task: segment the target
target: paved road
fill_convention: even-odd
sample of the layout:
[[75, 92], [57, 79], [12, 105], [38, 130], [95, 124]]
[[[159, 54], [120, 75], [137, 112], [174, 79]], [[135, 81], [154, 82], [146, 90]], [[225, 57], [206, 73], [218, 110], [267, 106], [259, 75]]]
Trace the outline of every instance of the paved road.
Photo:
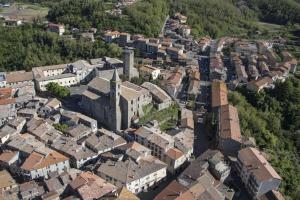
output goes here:
[[169, 15], [167, 15], [167, 16], [161, 30], [161, 34], [163, 34], [164, 36], [165, 31], [165, 27], [167, 22], [169, 18]]
[[201, 85], [200, 88], [200, 93], [197, 97], [197, 101], [196, 101], [199, 105], [203, 105], [207, 110], [209, 107], [209, 103], [210, 87]]
[[[210, 142], [208, 138], [208, 135], [207, 130], [203, 122], [197, 122], [196, 120], [195, 124], [194, 135], [195, 135], [194, 144], [194, 156], [197, 157], [199, 156], [206, 151], [209, 147]], [[205, 116], [206, 115], [201, 116], [204, 118]]]
[[241, 178], [235, 173], [237, 172], [232, 171], [230, 175], [230, 179], [232, 179], [226, 182], [228, 183], [225, 183], [235, 190], [235, 194], [233, 198], [233, 200], [250, 200], [252, 199], [250, 195], [247, 191], [243, 183], [242, 182]]
[[209, 103], [210, 88], [211, 82], [209, 82], [209, 58], [206, 56], [200, 56], [198, 61], [199, 69], [201, 75], [200, 88], [200, 95], [198, 95], [197, 100], [198, 103], [205, 106], [206, 110], [207, 109], [210, 102]]

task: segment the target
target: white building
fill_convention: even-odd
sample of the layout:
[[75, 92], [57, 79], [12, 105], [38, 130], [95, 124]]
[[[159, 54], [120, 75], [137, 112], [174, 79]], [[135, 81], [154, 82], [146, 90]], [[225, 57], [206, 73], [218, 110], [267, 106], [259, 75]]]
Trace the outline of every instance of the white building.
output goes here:
[[29, 156], [24, 162], [21, 167], [22, 173], [23, 171], [23, 176], [27, 179], [35, 179], [41, 177], [48, 177], [49, 173], [54, 172], [62, 173], [66, 170], [69, 170], [70, 166], [69, 162], [69, 158], [57, 152], [46, 147], [41, 149], [33, 151]]
[[79, 169], [80, 168], [85, 164], [90, 161], [95, 159], [98, 157], [98, 153], [95, 152], [86, 147], [84, 144], [82, 145], [77, 144], [71, 137], [60, 137], [55, 143], [50, 146], [65, 155], [69, 157], [70, 157], [70, 163], [71, 167]]
[[33, 84], [33, 75], [32, 71], [27, 72], [23, 70], [22, 71], [18, 71], [8, 72], [6, 74], [6, 79], [7, 85], [11, 86], [15, 86], [27, 84]]
[[167, 168], [170, 173], [174, 173], [181, 167], [184, 162], [188, 160], [190, 155], [187, 153], [185, 153], [179, 149], [175, 147], [175, 142], [173, 137], [153, 127], [149, 128], [145, 126], [142, 126], [134, 132], [134, 137], [137, 142], [147, 147], [152, 150], [152, 155], [164, 162], [168, 165], [168, 168]]
[[160, 161], [156, 158], [150, 155], [150, 150], [137, 143], [134, 142], [125, 146], [125, 153], [129, 158], [118, 161], [109, 160], [101, 165], [97, 170], [97, 174], [104, 179], [120, 188], [124, 186], [133, 193], [138, 193], [142, 191], [147, 191], [147, 189], [151, 187], [156, 185], [166, 177], [166, 164]]
[[254, 199], [262, 195], [272, 190], [278, 190], [280, 184], [282, 179], [261, 153], [261, 152], [254, 148], [249, 147], [243, 149], [238, 152], [238, 158], [236, 166], [240, 176], [246, 187]]
[[126, 141], [120, 136], [112, 132], [102, 128], [103, 129], [99, 129], [97, 133], [92, 135], [87, 138], [85, 142], [87, 147], [91, 149], [98, 154], [104, 153], [110, 151], [119, 146], [126, 144]]
[[39, 67], [33, 68], [33, 73], [36, 84], [37, 89], [41, 91], [45, 91], [46, 89], [46, 85], [51, 82], [58, 83], [59, 85], [68, 87], [79, 84], [83, 81], [87, 81], [91, 79], [92, 77], [92, 72], [96, 66], [97, 65], [91, 65], [89, 62], [82, 60], [75, 61], [77, 62], [66, 64], [56, 65]]
[[140, 76], [144, 78], [149, 78], [150, 80], [150, 78], [154, 80], [157, 79], [160, 73], [160, 69], [149, 65], [145, 65], [139, 68]]

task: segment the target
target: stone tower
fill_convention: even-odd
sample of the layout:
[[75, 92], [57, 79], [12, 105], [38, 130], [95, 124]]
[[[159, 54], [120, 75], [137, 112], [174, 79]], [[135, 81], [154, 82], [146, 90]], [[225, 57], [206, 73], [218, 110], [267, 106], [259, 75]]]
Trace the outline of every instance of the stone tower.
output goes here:
[[110, 116], [111, 116], [109, 120], [110, 120], [110, 127], [113, 131], [117, 131], [121, 129], [121, 112], [120, 105], [121, 81], [118, 74], [117, 69], [115, 69], [114, 72], [113, 76], [110, 82]]
[[134, 68], [134, 50], [132, 48], [126, 47], [125, 46], [124, 55], [124, 74], [129, 80], [134, 77], [138, 76], [138, 73], [136, 68]]

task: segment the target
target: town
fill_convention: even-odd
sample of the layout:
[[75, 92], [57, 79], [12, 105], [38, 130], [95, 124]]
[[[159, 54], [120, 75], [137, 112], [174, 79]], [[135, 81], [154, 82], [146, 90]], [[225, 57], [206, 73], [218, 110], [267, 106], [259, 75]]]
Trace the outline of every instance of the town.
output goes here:
[[[165, 24], [158, 38], [148, 38], [139, 34], [134, 35], [113, 30], [106, 30], [100, 33], [95, 29], [79, 34], [89, 41], [101, 40], [107, 43], [113, 43], [123, 48], [123, 58], [102, 57], [56, 65], [35, 67], [30, 71], [0, 72], [0, 120], [1, 124], [0, 135], [1, 152], [0, 157], [0, 198], [9, 199], [143, 199], [227, 200], [238, 199], [280, 200], [284, 199], [279, 190], [282, 179], [269, 162], [266, 153], [257, 148], [255, 138], [245, 136], [241, 131], [238, 110], [228, 99], [228, 93], [241, 86], [254, 93], [275, 87], [275, 82], [283, 82], [297, 71], [298, 60], [288, 51], [277, 52], [276, 47], [285, 45], [284, 40], [255, 40], [226, 37], [214, 39], [207, 36], [196, 41], [191, 34], [192, 28], [186, 24], [189, 18], [177, 12], [174, 16], [167, 17]], [[55, 32], [63, 38], [66, 27], [61, 24], [48, 23], [45, 31]], [[22, 26], [22, 20], [6, 18], [4, 22], [4, 26]], [[119, 6], [130, 5], [136, 1], [122, 1]]]

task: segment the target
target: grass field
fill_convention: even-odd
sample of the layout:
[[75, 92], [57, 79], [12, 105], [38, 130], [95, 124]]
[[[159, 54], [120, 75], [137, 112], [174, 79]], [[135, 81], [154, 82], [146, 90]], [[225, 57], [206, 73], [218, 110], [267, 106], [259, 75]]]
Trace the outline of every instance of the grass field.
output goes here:
[[0, 11], [0, 15], [4, 17], [7, 17], [21, 19], [27, 21], [31, 21], [36, 18], [43, 18], [48, 14], [48, 10], [50, 10], [46, 7], [43, 7], [39, 5], [33, 4], [15, 3], [10, 6], [11, 7], [5, 8], [1, 8]]
[[177, 105], [173, 105], [168, 108], [159, 111], [155, 108], [154, 108], [152, 104], [145, 106], [143, 109], [145, 115], [139, 119], [139, 124], [142, 125], [146, 124], [148, 122], [153, 120], [157, 120], [160, 124], [160, 128], [163, 132], [164, 131], [168, 129], [173, 128], [176, 126], [178, 119], [179, 108]]

